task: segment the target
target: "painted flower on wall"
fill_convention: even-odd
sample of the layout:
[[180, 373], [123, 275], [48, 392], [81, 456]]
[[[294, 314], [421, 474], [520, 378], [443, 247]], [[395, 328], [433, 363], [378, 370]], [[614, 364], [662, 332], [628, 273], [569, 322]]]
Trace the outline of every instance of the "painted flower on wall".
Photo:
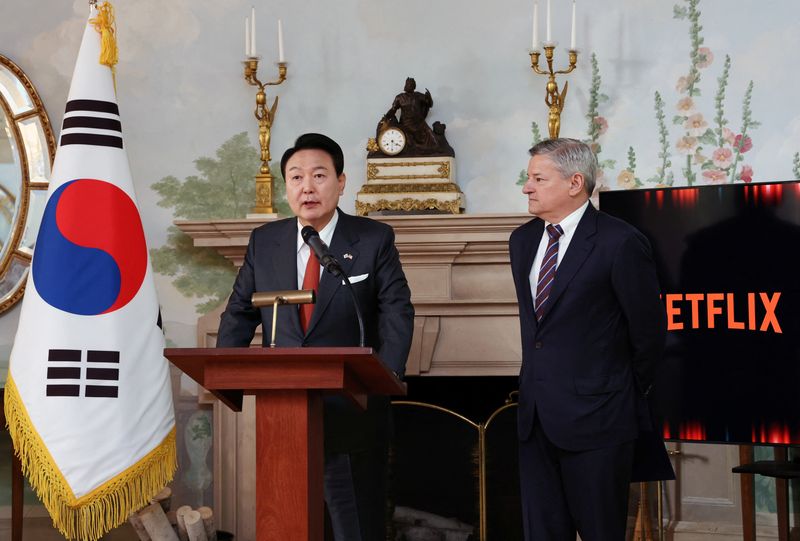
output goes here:
[[721, 170], [717, 169], [706, 169], [702, 174], [705, 180], [712, 184], [720, 184], [725, 183], [727, 176], [725, 172]]
[[636, 187], [636, 179], [633, 171], [631, 171], [628, 169], [623, 169], [619, 174], [617, 178], [617, 186], [622, 189], [632, 189]]
[[696, 64], [698, 68], [706, 68], [712, 64], [714, 56], [711, 50], [707, 47], [700, 47], [698, 50], [698, 60], [697, 64]]
[[597, 127], [597, 131], [598, 135], [605, 134], [608, 128], [608, 122], [604, 117], [600, 116], [596, 116], [593, 120], [594, 123]]
[[690, 97], [684, 97], [677, 102], [676, 108], [678, 112], [687, 115], [693, 114], [695, 111], [695, 104], [694, 100]]
[[678, 140], [676, 144], [676, 148], [680, 154], [686, 155], [694, 153], [698, 145], [698, 141], [696, 137], [687, 136], [683, 136]]
[[[725, 55], [720, 74], [716, 77], [717, 91], [713, 98], [713, 111], [702, 111], [706, 101], [701, 86], [715, 61], [715, 54], [704, 42], [699, 7], [701, 0], [680, 0], [673, 8], [673, 18], [689, 21], [689, 67], [677, 80], [675, 87], [680, 95], [675, 104], [675, 112], [671, 124], [681, 131], [677, 138], [670, 133], [664, 101], [659, 91], [654, 92], [655, 115], [658, 128], [659, 150], [657, 155], [659, 162], [653, 175], [645, 177], [636, 168], [636, 154], [633, 147], [629, 147], [627, 167], [617, 171], [616, 184], [621, 190], [642, 187], [646, 183], [658, 186], [673, 186], [676, 177], [690, 186], [698, 183], [753, 182], [753, 168], [742, 163], [743, 155], [754, 147], [750, 132], [760, 124], [753, 119], [750, 105], [754, 86], [751, 80], [743, 94], [741, 126], [736, 130], [730, 128], [725, 109], [725, 101], [731, 65], [730, 55]], [[600, 79], [596, 56], [592, 53], [592, 84], [587, 118], [589, 122], [589, 138], [585, 140], [598, 159], [599, 171], [608, 170], [610, 179], [615, 178], [610, 173], [616, 161], [598, 158], [602, 148], [598, 138], [609, 130], [609, 120], [598, 113], [598, 105], [609, 98], [599, 92]], [[800, 152], [795, 158], [795, 176], [800, 177]], [[673, 162], [674, 155], [680, 155], [680, 159]], [[521, 173], [519, 183], [524, 183]]]
[[678, 80], [675, 87], [678, 92], [683, 93], [687, 92], [694, 83], [696, 78], [690, 75], [688, 76], [681, 76]]
[[736, 135], [733, 131], [726, 127], [722, 128], [722, 138], [728, 145], [733, 145], [735, 141]]
[[697, 137], [704, 135], [708, 127], [708, 124], [701, 113], [696, 113], [689, 116], [684, 122], [684, 127], [690, 136]]
[[[677, 79], [676, 88], [683, 96], [677, 101], [673, 125], [683, 127], [684, 135], [677, 140], [675, 147], [679, 154], [686, 156], [681, 172], [687, 184], [691, 186], [698, 181], [717, 183], [726, 181], [730, 183], [747, 178], [752, 179], [752, 170], [743, 176], [739, 170], [742, 154], [753, 147], [748, 131], [759, 126], [751, 117], [750, 102], [752, 97], [753, 85], [752, 80], [745, 91], [742, 110], [742, 124], [738, 134], [728, 127], [729, 122], [725, 114], [725, 100], [731, 63], [730, 57], [726, 54], [721, 74], [717, 79], [718, 86], [714, 101], [714, 114], [705, 115], [699, 110], [702, 93], [700, 86], [706, 69], [712, 65], [715, 57], [713, 51], [705, 45], [701, 32], [699, 0], [684, 0], [673, 7], [674, 18], [689, 21], [690, 56], [689, 72]], [[667, 131], [664, 121], [663, 104], [657, 95], [656, 104], [656, 118], [659, 124], [659, 132], [662, 142]], [[664, 149], [661, 155], [664, 164], [668, 150]], [[711, 157], [705, 156], [711, 150]]]
[[752, 182], [753, 170], [751, 166], [746, 164], [743, 164], [739, 177], [739, 179], [746, 183]]
[[744, 153], [750, 150], [753, 146], [752, 141], [750, 137], [740, 134], [736, 136], [733, 145], [734, 147], [738, 148], [739, 152]]
[[733, 153], [731, 149], [727, 147], [722, 147], [714, 150], [712, 154], [712, 162], [717, 168], [724, 169], [728, 168], [731, 164], [733, 160]]

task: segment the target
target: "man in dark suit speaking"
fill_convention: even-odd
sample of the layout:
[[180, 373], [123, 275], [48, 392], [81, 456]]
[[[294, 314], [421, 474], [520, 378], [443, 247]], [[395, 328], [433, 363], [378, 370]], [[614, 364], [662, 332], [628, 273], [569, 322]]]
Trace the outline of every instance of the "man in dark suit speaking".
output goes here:
[[[314, 227], [348, 276], [364, 317], [365, 345], [374, 348], [381, 361], [399, 376], [403, 374], [411, 342], [414, 313], [410, 300], [410, 291], [401, 266], [391, 227], [371, 219], [347, 215], [336, 208], [346, 182], [342, 149], [336, 142], [322, 134], [304, 134], [282, 156], [281, 168], [286, 184], [287, 199], [296, 217], [266, 224], [255, 229], [250, 238], [243, 265], [239, 272], [220, 324], [217, 347], [244, 347], [249, 345], [259, 324], [272, 321], [272, 307], [255, 309], [250, 302], [255, 291], [314, 289], [318, 292], [316, 305], [287, 306], [279, 308], [276, 341], [278, 347], [323, 346], [354, 346], [359, 344], [359, 330], [353, 301], [342, 280], [324, 271], [315, 255], [303, 241], [300, 232], [305, 225]], [[327, 397], [324, 404], [325, 456], [324, 493], [336, 541], [369, 541], [385, 539], [387, 457], [390, 422], [388, 396], [370, 396], [366, 411], [361, 411], [341, 397]], [[264, 332], [264, 346], [269, 342], [269, 332]]]
[[551, 139], [532, 147], [523, 191], [528, 197], [529, 212], [537, 217], [515, 230], [510, 237], [511, 264], [519, 305], [523, 357], [521, 369], [518, 425], [521, 490], [525, 541], [574, 541], [577, 532], [583, 541], [623, 541], [625, 537], [629, 486], [634, 458], [634, 442], [641, 430], [651, 430], [645, 398], [662, 354], [666, 332], [666, 320], [648, 240], [632, 226], [596, 210], [589, 201], [595, 182], [597, 160], [587, 145], [574, 139]]

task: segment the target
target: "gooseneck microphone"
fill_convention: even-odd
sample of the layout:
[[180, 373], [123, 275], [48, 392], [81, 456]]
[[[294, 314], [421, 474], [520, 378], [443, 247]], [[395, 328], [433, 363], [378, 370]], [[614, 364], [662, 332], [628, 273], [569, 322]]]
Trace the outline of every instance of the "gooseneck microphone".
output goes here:
[[331, 254], [327, 245], [320, 237], [318, 232], [311, 226], [307, 225], [302, 228], [301, 232], [301, 236], [303, 240], [313, 251], [323, 268], [331, 274], [337, 277], [341, 277], [351, 296], [355, 308], [359, 329], [359, 346], [364, 347], [365, 339], [365, 335], [363, 319], [358, 302], [350, 282], [336, 258]]
[[311, 248], [325, 270], [335, 276], [339, 277], [344, 275], [341, 266], [334, 256], [330, 254], [329, 249], [325, 242], [321, 239], [318, 232], [311, 226], [307, 225], [301, 229], [301, 236], [304, 242]]

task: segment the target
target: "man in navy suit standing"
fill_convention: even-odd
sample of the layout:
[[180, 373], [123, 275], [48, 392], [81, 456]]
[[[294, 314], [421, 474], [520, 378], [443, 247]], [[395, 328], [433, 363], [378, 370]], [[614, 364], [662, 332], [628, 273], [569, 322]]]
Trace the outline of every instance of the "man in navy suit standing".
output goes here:
[[621, 541], [625, 539], [629, 485], [634, 461], [635, 441], [641, 430], [650, 430], [646, 399], [665, 344], [666, 319], [648, 239], [630, 225], [594, 209], [589, 200], [595, 184], [597, 161], [587, 144], [573, 139], [550, 139], [531, 147], [524, 192], [528, 197], [529, 212], [537, 217], [513, 231], [510, 240], [511, 265], [519, 304], [523, 356], [520, 378], [518, 425], [521, 492], [525, 541], [574, 541], [578, 532], [583, 541]]
[[[276, 341], [278, 347], [325, 346], [356, 346], [359, 342], [359, 333], [353, 300], [341, 279], [323, 271], [315, 255], [303, 241], [300, 231], [305, 226], [314, 226], [348, 277], [364, 317], [365, 345], [374, 349], [385, 366], [401, 377], [404, 371], [411, 341], [414, 315], [409, 288], [401, 266], [391, 226], [367, 218], [351, 216], [336, 208], [346, 183], [343, 152], [337, 143], [325, 135], [311, 133], [300, 136], [280, 160], [288, 201], [296, 217], [272, 222], [256, 228], [251, 235], [243, 264], [220, 322], [217, 347], [246, 347], [252, 340], [257, 326], [272, 319], [272, 307], [254, 308], [250, 297], [257, 291], [316, 289], [317, 304], [279, 307]], [[325, 454], [324, 493], [335, 541], [375, 541], [385, 539], [387, 458], [390, 429], [389, 399], [385, 396], [369, 396], [367, 410], [363, 412], [339, 395], [324, 399], [324, 440]], [[269, 344], [269, 332], [263, 332], [264, 346]]]

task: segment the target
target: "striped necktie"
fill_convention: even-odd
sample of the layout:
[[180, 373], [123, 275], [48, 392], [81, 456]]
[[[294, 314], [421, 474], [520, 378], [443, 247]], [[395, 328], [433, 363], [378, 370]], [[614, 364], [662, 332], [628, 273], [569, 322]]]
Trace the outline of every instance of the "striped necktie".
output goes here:
[[537, 321], [541, 321], [548, 298], [551, 290], [555, 275], [558, 258], [559, 238], [563, 234], [563, 230], [560, 225], [551, 225], [546, 226], [549, 239], [546, 251], [541, 264], [534, 303], [534, 308]]

